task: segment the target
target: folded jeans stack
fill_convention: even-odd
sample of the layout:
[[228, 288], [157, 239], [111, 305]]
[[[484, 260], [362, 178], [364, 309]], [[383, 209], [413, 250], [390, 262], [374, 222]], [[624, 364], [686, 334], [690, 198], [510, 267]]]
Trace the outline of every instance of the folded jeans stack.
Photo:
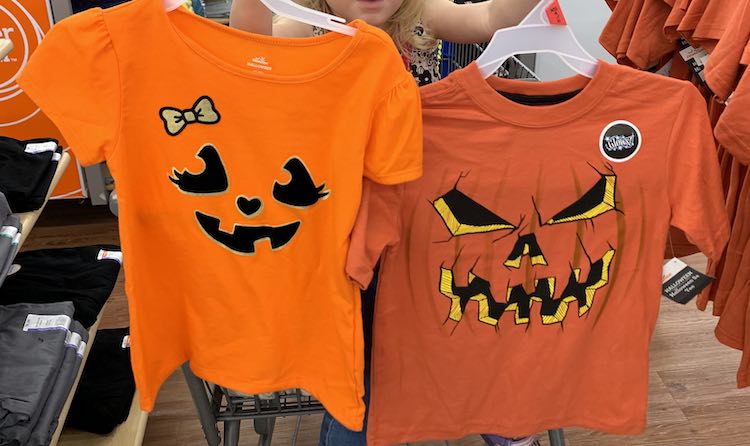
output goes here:
[[48, 445], [57, 425], [57, 420], [75, 379], [85, 351], [88, 335], [83, 326], [72, 319], [74, 308], [70, 301], [46, 304], [21, 304], [0, 306], [0, 446]]

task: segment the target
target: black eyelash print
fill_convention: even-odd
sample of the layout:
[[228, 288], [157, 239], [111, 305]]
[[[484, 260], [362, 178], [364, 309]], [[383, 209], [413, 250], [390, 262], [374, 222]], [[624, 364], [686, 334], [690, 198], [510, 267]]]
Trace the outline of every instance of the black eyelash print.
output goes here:
[[286, 184], [275, 182], [273, 188], [273, 197], [281, 203], [289, 206], [303, 208], [311, 206], [322, 200], [326, 199], [330, 195], [330, 191], [326, 190], [326, 183], [316, 187], [314, 180], [304, 163], [298, 157], [291, 157], [285, 164], [283, 168], [291, 175], [291, 180]]
[[205, 167], [201, 173], [193, 174], [186, 169], [181, 172], [174, 169], [169, 179], [183, 192], [191, 194], [213, 194], [225, 192], [229, 186], [227, 174], [220, 156], [216, 148], [210, 145], [205, 145], [199, 152], [196, 157], [204, 161]]

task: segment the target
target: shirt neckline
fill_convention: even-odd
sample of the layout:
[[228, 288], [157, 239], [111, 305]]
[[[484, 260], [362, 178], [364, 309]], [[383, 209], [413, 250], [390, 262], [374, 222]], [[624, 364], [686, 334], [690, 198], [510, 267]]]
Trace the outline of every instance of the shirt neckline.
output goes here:
[[[317, 79], [331, 72], [346, 60], [362, 40], [366, 23], [360, 20], [351, 21], [348, 25], [357, 28], [356, 35], [350, 36], [334, 32], [321, 36], [298, 38], [276, 37], [252, 33], [228, 27], [192, 13], [180, 7], [172, 11], [165, 11], [160, 0], [151, 0], [159, 10], [169, 30], [175, 35], [176, 40], [205, 60], [220, 68], [233, 74], [262, 81], [277, 83], [302, 83]], [[192, 20], [198, 26], [202, 26], [229, 35], [237, 36], [249, 41], [253, 41], [263, 44], [277, 46], [306, 48], [313, 52], [315, 47], [323, 46], [342, 39], [351, 39], [343, 50], [326, 65], [313, 71], [301, 74], [285, 75], [260, 73], [256, 70], [239, 66], [226, 60], [207, 49], [176, 24], [173, 18], [179, 15], [184, 19]]]
[[[475, 62], [455, 73], [457, 81], [473, 101], [486, 112], [495, 118], [514, 125], [525, 127], [550, 127], [568, 123], [587, 113], [606, 96], [616, 76], [616, 69], [604, 61], [599, 60], [596, 72], [592, 78], [579, 75], [559, 80], [546, 82], [534, 82], [506, 79], [493, 76], [487, 79], [483, 78]], [[580, 92], [572, 98], [558, 104], [538, 106], [524, 105], [513, 101], [498, 93], [498, 91], [534, 96], [549, 96], [572, 92], [580, 90]]]

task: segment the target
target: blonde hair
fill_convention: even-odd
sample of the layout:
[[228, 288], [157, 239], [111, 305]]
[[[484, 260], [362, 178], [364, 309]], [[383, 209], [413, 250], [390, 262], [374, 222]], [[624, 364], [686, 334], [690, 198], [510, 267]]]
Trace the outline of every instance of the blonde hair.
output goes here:
[[[409, 49], [414, 48], [424, 50], [434, 48], [437, 44], [436, 40], [426, 28], [423, 33], [417, 33], [418, 26], [425, 27], [421, 22], [424, 9], [424, 0], [404, 0], [401, 6], [388, 20], [383, 27], [384, 31], [389, 34], [395, 43], [399, 50], [403, 53]], [[298, 3], [306, 7], [331, 14], [333, 13], [326, 0], [294, 0]]]

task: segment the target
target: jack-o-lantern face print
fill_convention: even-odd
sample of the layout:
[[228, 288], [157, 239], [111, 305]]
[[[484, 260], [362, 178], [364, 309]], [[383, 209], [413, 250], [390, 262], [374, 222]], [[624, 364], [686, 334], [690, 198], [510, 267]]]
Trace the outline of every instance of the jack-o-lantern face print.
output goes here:
[[[588, 314], [602, 290], [611, 282], [610, 273], [617, 251], [607, 231], [597, 233], [594, 228], [595, 222], [621, 212], [617, 203], [617, 177], [611, 167], [605, 169], [591, 169], [592, 174], [580, 180], [588, 183], [573, 202], [552, 204], [560, 200], [555, 197], [544, 197], [545, 208], [540, 209], [538, 196], [529, 197], [523, 208], [528, 210], [522, 217], [507, 215], [491, 203], [481, 203], [462, 190], [461, 184], [465, 177], [460, 178], [453, 188], [433, 201], [432, 205], [447, 230], [450, 242], [460, 237], [461, 249], [457, 249], [457, 258], [444, 259], [440, 269], [439, 294], [450, 299], [448, 320], [461, 322], [470, 302], [476, 302], [479, 321], [498, 328], [503, 313], [513, 313], [516, 326], [531, 324], [533, 306], [538, 304], [542, 325], [562, 324], [569, 315], [571, 307], [576, 308], [579, 317]], [[458, 273], [455, 266], [462, 256], [462, 248], [473, 242], [465, 239], [491, 233], [497, 235], [497, 240], [506, 240], [506, 249], [499, 253], [495, 247], [483, 247], [483, 252], [501, 260], [491, 262], [493, 280], [501, 279], [503, 283], [492, 283], [470, 269], [461, 286], [457, 284]], [[558, 240], [562, 234], [575, 239], [582, 254], [581, 259], [565, 258], [554, 258], [539, 240]], [[590, 226], [591, 237], [605, 238], [595, 241], [601, 256], [591, 257], [580, 234], [584, 226]], [[566, 268], [570, 272], [564, 277], [546, 274], [551, 267]], [[513, 272], [523, 270], [528, 280], [514, 282]], [[444, 239], [434, 243], [445, 243]]]
[[[258, 243], [263, 240], [268, 240], [272, 251], [280, 250], [290, 244], [300, 228], [301, 224], [299, 220], [273, 225], [235, 225], [231, 232], [221, 230], [221, 218], [199, 211], [194, 211], [197, 223], [208, 238], [234, 253], [242, 255], [253, 255], [258, 248]], [[222, 194], [229, 190], [230, 179], [218, 150], [213, 145], [205, 145], [195, 156], [205, 164], [204, 170], [196, 174], [185, 170], [179, 171], [175, 168], [168, 178], [182, 193], [198, 196]], [[326, 190], [326, 184], [316, 185], [310, 172], [302, 160], [297, 157], [291, 157], [281, 166], [291, 179], [285, 185], [276, 180], [272, 187], [272, 195], [277, 204], [298, 209], [310, 208], [330, 196], [330, 191]], [[261, 197], [240, 195], [235, 198], [236, 208], [249, 219], [261, 215], [265, 205]]]

